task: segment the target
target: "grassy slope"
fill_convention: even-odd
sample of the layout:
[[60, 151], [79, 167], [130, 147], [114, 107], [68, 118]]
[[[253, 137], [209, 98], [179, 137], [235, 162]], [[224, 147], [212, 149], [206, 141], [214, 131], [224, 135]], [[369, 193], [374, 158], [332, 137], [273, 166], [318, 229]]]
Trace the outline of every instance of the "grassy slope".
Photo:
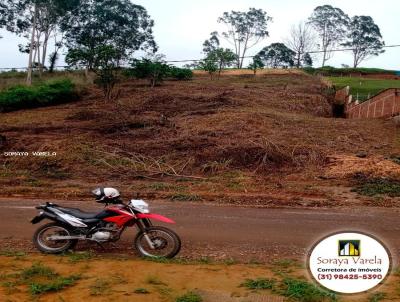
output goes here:
[[[99, 185], [114, 185], [131, 195], [133, 191], [148, 197], [157, 197], [175, 200], [244, 200], [245, 195], [250, 203], [263, 203], [280, 197], [301, 202], [301, 198], [332, 199], [332, 194], [321, 191], [320, 187], [335, 186], [337, 181], [318, 179], [327, 164], [327, 156], [335, 154], [352, 154], [365, 149], [373, 154], [388, 155], [398, 152], [399, 148], [396, 138], [396, 130], [391, 123], [378, 120], [360, 121], [328, 118], [330, 107], [323, 96], [324, 87], [317, 78], [299, 74], [272, 74], [253, 77], [248, 75], [225, 77], [211, 82], [207, 77], [198, 76], [191, 82], [168, 82], [152, 90], [140, 82], [128, 81], [121, 86], [121, 98], [118, 103], [105, 104], [101, 99], [101, 92], [93, 89], [81, 102], [53, 107], [2, 114], [0, 118], [0, 133], [6, 137], [8, 144], [2, 151], [44, 151], [57, 152], [57, 156], [45, 158], [29, 157], [0, 157], [0, 183], [4, 189], [3, 194], [44, 194], [61, 197], [85, 195], [91, 187]], [[191, 175], [202, 178], [185, 178], [177, 175]]]
[[350, 86], [350, 93], [356, 98], [358, 94], [359, 100], [367, 100], [368, 96], [372, 96], [388, 88], [400, 88], [400, 80], [380, 79], [373, 79], [353, 77], [329, 77], [329, 80], [336, 86], [340, 88]]

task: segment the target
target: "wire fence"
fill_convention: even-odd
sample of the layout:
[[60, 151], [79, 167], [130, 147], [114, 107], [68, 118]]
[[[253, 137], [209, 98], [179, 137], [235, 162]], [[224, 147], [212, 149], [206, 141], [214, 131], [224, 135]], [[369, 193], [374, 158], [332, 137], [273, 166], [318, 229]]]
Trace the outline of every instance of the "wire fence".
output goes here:
[[[182, 60], [169, 60], [163, 61], [166, 63], [180, 63], [199, 62], [203, 60], [204, 59], [186, 59]], [[3, 70], [7, 71], [8, 70], [26, 70], [29, 68], [27, 67], [7, 67], [1, 68], [0, 66], [0, 72]], [[343, 49], [332, 49], [327, 52], [338, 52], [353, 51], [357, 49], [352, 48], [345, 48]], [[68, 65], [61, 65], [53, 67], [56, 69], [61, 69], [63, 70], [69, 68], [71, 67]], [[392, 45], [386, 45], [382, 47], [384, 48], [395, 48], [400, 47], [400, 44], [394, 44]], [[305, 53], [314, 54], [322, 53], [325, 51], [321, 50], [314, 50], [312, 51], [308, 51]], [[257, 55], [254, 55], [250, 56], [243, 56], [239, 58], [247, 59], [250, 59], [255, 57]], [[126, 66], [121, 66], [124, 67], [128, 67]]]

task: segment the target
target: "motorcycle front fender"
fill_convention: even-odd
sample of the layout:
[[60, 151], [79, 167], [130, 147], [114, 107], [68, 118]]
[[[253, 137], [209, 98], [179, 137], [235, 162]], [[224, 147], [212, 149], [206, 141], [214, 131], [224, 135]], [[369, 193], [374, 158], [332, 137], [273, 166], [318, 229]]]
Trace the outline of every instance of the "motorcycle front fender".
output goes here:
[[174, 223], [176, 222], [164, 216], [157, 214], [150, 213], [146, 214], [144, 213], [140, 213], [135, 216], [139, 219], [152, 219], [160, 221], [167, 223], [175, 224]]

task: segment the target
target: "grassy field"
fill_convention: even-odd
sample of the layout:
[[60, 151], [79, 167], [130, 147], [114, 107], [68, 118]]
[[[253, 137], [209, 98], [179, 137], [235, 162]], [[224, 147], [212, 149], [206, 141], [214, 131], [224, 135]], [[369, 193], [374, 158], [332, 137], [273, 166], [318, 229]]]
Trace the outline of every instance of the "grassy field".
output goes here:
[[354, 97], [358, 97], [359, 100], [363, 101], [376, 94], [388, 88], [400, 88], [400, 80], [388, 79], [373, 79], [369, 78], [349, 77], [329, 77], [329, 79], [333, 84], [339, 88], [350, 86], [350, 92]]

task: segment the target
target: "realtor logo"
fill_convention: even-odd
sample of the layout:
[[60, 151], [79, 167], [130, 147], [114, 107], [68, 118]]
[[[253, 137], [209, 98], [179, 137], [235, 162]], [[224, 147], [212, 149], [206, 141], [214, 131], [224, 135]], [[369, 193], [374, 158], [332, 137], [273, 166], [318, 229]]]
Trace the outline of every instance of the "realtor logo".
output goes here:
[[360, 256], [360, 240], [339, 240], [339, 256]]

